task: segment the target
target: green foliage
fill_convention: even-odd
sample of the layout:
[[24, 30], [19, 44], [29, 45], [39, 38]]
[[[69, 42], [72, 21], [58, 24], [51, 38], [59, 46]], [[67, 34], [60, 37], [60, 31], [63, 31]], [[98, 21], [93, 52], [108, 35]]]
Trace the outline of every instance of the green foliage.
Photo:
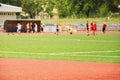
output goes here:
[[64, 0], [59, 0], [55, 2], [56, 6], [56, 7], [58, 10], [58, 14], [61, 18], [68, 17], [66, 16], [70, 13], [68, 13], [68, 9], [67, 0], [62, 1]]
[[52, 1], [48, 0], [46, 11], [49, 15], [51, 18], [53, 15], [53, 13], [52, 13], [54, 6], [55, 5], [54, 0]]
[[42, 6], [41, 8], [42, 4], [41, 5], [40, 1], [36, 0], [21, 0], [22, 2], [23, 11], [27, 12], [27, 14], [28, 12], [31, 18], [32, 18], [36, 17], [34, 16], [37, 15], [39, 11], [40, 12], [42, 10]]
[[[18, 6], [22, 6], [23, 10], [31, 16], [31, 18], [34, 18], [36, 14], [37, 15], [40, 12], [44, 10], [44, 7], [43, 9], [42, 5], [46, 5], [46, 9], [45, 12], [46, 12], [51, 16], [55, 15], [52, 12], [54, 8], [58, 9], [58, 13], [59, 17], [66, 18], [66, 17], [73, 18], [89, 17], [104, 17], [108, 16], [112, 13], [119, 13], [120, 15], [120, 8], [118, 8], [118, 5], [120, 5], [120, 0], [63, 0], [65, 1], [61, 0], [0, 0], [1, 3], [4, 3], [13, 5]], [[120, 16], [119, 14], [118, 16]]]
[[21, 6], [21, 0], [0, 0], [0, 3], [8, 4], [16, 6]]
[[117, 7], [120, 3], [120, 1], [118, 0], [66, 0], [63, 2], [62, 0], [58, 0], [59, 4], [57, 4], [59, 12], [59, 14], [63, 16], [63, 17], [67, 17], [71, 16], [72, 18], [76, 17], [74, 18], [78, 17], [77, 18], [84, 16], [82, 17], [103, 17], [108, 16], [112, 13], [119, 12], [120, 9]]

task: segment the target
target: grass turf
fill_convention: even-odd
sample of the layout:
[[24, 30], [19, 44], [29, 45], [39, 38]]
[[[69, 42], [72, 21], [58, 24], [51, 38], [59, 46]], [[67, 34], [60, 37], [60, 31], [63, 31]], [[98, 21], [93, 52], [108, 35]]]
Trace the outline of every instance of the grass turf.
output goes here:
[[16, 34], [14, 35], [0, 34], [0, 57], [3, 58], [30, 58], [39, 59], [58, 60], [74, 60], [85, 61], [104, 62], [120, 62], [120, 35], [118, 34], [99, 34], [95, 36], [92, 35], [88, 36], [84, 35], [86, 34], [75, 34], [71, 35], [67, 34], [62, 34], [58, 35], [52, 34], [22, 34], [20, 35]]

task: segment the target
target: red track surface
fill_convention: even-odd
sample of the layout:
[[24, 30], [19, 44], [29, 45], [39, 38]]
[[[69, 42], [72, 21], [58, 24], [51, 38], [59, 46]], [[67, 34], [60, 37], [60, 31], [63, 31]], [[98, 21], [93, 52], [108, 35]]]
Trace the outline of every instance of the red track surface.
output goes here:
[[24, 59], [16, 59], [0, 58], [0, 80], [120, 80], [120, 63], [110, 63], [92, 62], [88, 62], [70, 61], [60, 61], [46, 60], [42, 60]]

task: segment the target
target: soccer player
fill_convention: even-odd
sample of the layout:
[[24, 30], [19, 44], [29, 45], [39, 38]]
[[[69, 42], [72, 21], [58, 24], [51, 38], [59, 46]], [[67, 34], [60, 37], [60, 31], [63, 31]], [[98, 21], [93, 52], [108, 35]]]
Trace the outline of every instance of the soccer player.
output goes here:
[[58, 36], [59, 31], [59, 27], [57, 23], [56, 28], [56, 33]]
[[91, 21], [90, 25], [90, 29], [93, 35], [93, 22]]
[[96, 22], [94, 22], [93, 27], [93, 35], [95, 35], [97, 29], [97, 25]]
[[102, 27], [102, 31], [104, 35], [105, 34], [107, 25], [105, 24], [107, 23], [103, 23]]
[[68, 31], [69, 33], [70, 34], [72, 35], [73, 33], [71, 28], [70, 27]]
[[86, 24], [87, 34], [89, 37], [89, 24], [87, 20]]

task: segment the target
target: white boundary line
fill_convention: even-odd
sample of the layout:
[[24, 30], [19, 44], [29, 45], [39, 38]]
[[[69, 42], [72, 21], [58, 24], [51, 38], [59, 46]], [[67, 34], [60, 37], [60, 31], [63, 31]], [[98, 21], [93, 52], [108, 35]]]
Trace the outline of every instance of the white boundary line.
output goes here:
[[[52, 55], [59, 54], [63, 55], [66, 54], [80, 54], [93, 53], [106, 53], [104, 52], [108, 53], [115, 52], [120, 52], [120, 50], [114, 50], [112, 51], [109, 50], [105, 51], [94, 51], [82, 52], [64, 52], [52, 53], [46, 53], [48, 54], [52, 54], [50, 55], [54, 54]], [[37, 54], [44, 53], [46, 52], [24, 52], [12, 51], [0, 51], [0, 53], [18, 53], [31, 54]]]
[[75, 56], [73, 57], [77, 56], [75, 57], [79, 56], [90, 57], [98, 57], [111, 58], [120, 58], [120, 56], [108, 56], [96, 55], [62, 55], [65, 56]]
[[28, 55], [42, 55], [46, 56], [44, 55], [53, 56], [77, 56], [75, 57], [80, 56], [93, 57], [100, 57], [113, 58], [120, 58], [120, 56], [111, 56], [105, 55], [107, 56], [99, 55], [96, 54], [96, 55], [90, 53], [106, 53], [104, 52], [108, 53], [115, 52], [120, 52], [120, 50], [115, 50], [113, 51], [97, 51], [83, 52], [68, 52], [54, 53], [44, 53], [40, 54], [42, 53], [30, 52], [22, 52], [8, 51], [0, 51], [0, 53], [6, 53], [10, 54], [11, 53], [21, 55], [19, 54]]
[[[105, 40], [90, 40], [78, 39], [70, 39], [66, 38], [64, 39], [60, 39], [66, 41], [67, 40], [72, 41], [76, 41], [81, 42], [79, 41], [92, 42], [120, 42], [120, 41], [116, 41], [110, 40], [111, 41]], [[8, 41], [9, 40], [24, 40], [31, 41], [35, 40], [33, 41], [42, 40], [40, 41], [45, 40], [50, 41], [44, 38], [40, 39], [42, 38], [34, 38], [36, 39], [30, 38], [22, 38], [24, 39], [19, 38], [15, 38], [11, 39], [12, 38], [7, 38]], [[3, 38], [3, 40], [6, 39], [6, 38]], [[58, 39], [59, 39], [59, 38], [58, 37]], [[53, 38], [53, 40], [54, 40], [54, 39]]]
[[110, 40], [112, 41], [104, 40], [86, 40], [76, 39], [70, 39], [72, 40], [79, 41], [83, 41], [87, 42], [85, 41], [90, 42], [120, 42], [120, 41], [116, 41]]

